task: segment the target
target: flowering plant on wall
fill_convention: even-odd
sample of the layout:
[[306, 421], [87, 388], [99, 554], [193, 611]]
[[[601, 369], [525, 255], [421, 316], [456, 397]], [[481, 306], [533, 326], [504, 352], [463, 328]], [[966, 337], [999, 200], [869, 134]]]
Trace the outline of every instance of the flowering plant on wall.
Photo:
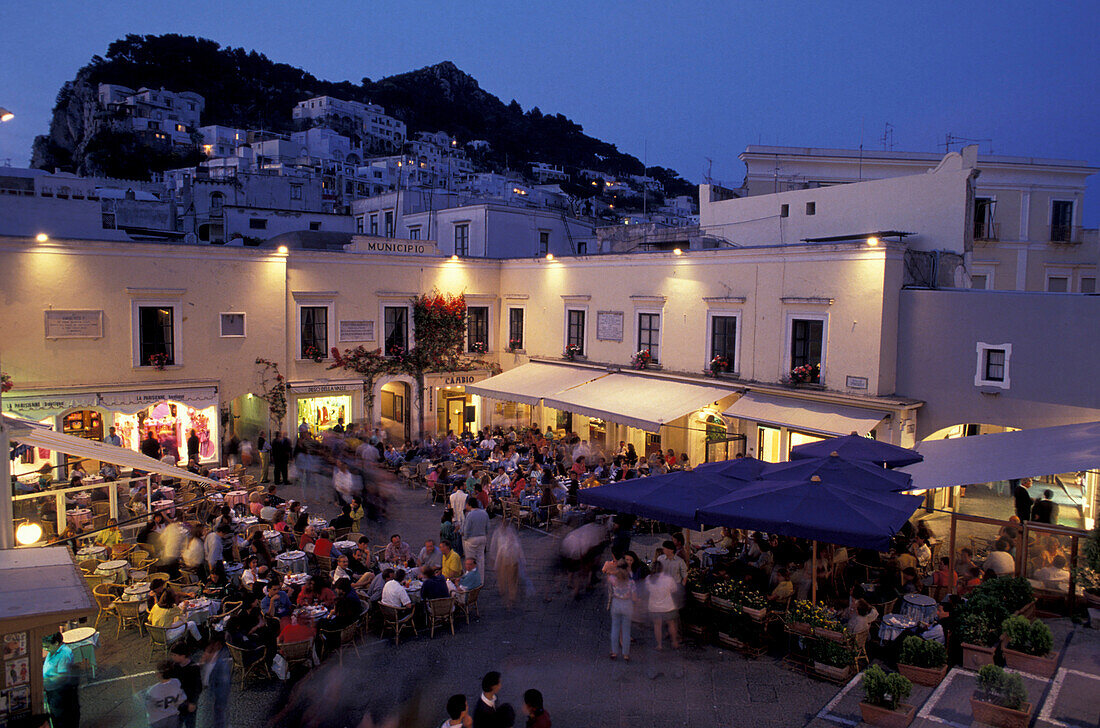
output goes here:
[[816, 364], [809, 364], [803, 365], [793, 368], [790, 372], [789, 378], [790, 382], [795, 384], [802, 383], [815, 383], [819, 382], [820, 376], [820, 363]]
[[261, 376], [263, 392], [259, 396], [268, 403], [270, 414], [281, 427], [287, 411], [286, 382], [280, 371], [277, 363], [263, 358], [256, 358], [255, 363], [261, 366]]
[[509, 350], [514, 351], [518, 350], [522, 348], [522, 340], [518, 338], [513, 338], [509, 340]]
[[633, 368], [641, 370], [647, 369], [653, 360], [651, 353], [648, 349], [638, 351], [634, 354], [631, 360], [631, 364]]
[[149, 364], [154, 368], [162, 371], [169, 363], [169, 358], [167, 354], [162, 352], [160, 352], [149, 355]]
[[714, 356], [710, 361], [708, 368], [712, 375], [716, 375], [719, 373], [728, 371], [729, 367], [729, 360], [724, 356], [719, 354]]
[[6, 393], [12, 389], [14, 385], [12, 378], [7, 372], [0, 372], [0, 392]]
[[304, 357], [318, 363], [324, 360], [324, 351], [313, 345], [309, 345], [303, 350]]
[[470, 346], [470, 352], [475, 353], [485, 353], [487, 349], [486, 343], [479, 341], [474, 341]]
[[573, 360], [582, 353], [582, 347], [577, 344], [571, 344], [566, 347], [563, 354], [564, 358], [571, 361]]

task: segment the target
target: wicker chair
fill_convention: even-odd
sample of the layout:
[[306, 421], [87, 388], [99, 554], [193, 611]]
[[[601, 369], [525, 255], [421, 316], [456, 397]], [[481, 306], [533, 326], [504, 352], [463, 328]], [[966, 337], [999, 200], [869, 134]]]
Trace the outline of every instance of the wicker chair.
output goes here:
[[92, 590], [93, 595], [98, 607], [98, 613], [93, 627], [98, 630], [100, 622], [106, 617], [120, 618], [114, 607], [116, 596], [108, 584], [101, 583], [95, 586]]
[[478, 598], [483, 587], [479, 586], [469, 591], [457, 594], [454, 598], [454, 605], [456, 610], [462, 613], [466, 620], [468, 626], [470, 622], [470, 610], [474, 611], [478, 619], [480, 619], [480, 615], [478, 603]]
[[140, 608], [143, 602], [142, 600], [116, 600], [112, 606], [119, 619], [118, 629], [116, 635], [116, 640], [120, 637], [122, 629], [130, 624], [137, 626], [139, 632], [139, 636], [143, 636], [144, 615]]
[[167, 659], [171, 647], [185, 638], [187, 632], [185, 631], [180, 635], [174, 638], [168, 637], [168, 628], [145, 623], [145, 627], [150, 639], [151, 656], [155, 655], [158, 650], [163, 650], [164, 658]]
[[171, 578], [169, 574], [165, 572], [153, 572], [147, 574], [147, 580], [151, 582], [152, 581], [159, 578], [167, 582], [171, 580]]
[[246, 540], [251, 538], [254, 533], [272, 530], [272, 525], [265, 523], [256, 523], [254, 524], [250, 524], [246, 529]]
[[382, 635], [384, 636], [386, 631], [392, 629], [395, 637], [395, 645], [399, 645], [399, 639], [401, 632], [405, 629], [411, 629], [415, 637], [417, 635], [417, 631], [413, 622], [414, 610], [411, 608], [399, 611], [397, 608], [381, 604], [379, 605], [383, 618], [383, 626]]
[[104, 563], [104, 561], [94, 558], [90, 558], [81, 561], [78, 563], [78, 567], [88, 574], [94, 573], [100, 564]]
[[[241, 677], [241, 689], [244, 689], [247, 678], [252, 675], [270, 678], [274, 677], [268, 667], [266, 659], [266, 647], [262, 646], [249, 650], [247, 650], [227, 643], [234, 664], [233, 671], [239, 673]], [[253, 661], [249, 662], [249, 656], [256, 656]]]
[[330, 575], [332, 571], [332, 558], [330, 557], [313, 555], [318, 568], [318, 572], [326, 576]]
[[360, 630], [360, 619], [355, 619], [357, 620], [337, 630], [332, 630], [320, 629], [321, 634], [328, 636], [327, 644], [336, 644], [335, 651], [337, 652], [339, 663], [342, 667], [343, 646], [350, 645], [355, 649], [357, 657], [360, 656], [357, 640]]
[[100, 515], [94, 515], [92, 519], [92, 529], [98, 531], [107, 528], [107, 522], [110, 518], [109, 514], [105, 513]]
[[352, 530], [350, 526], [346, 527], [335, 529], [333, 539], [334, 541], [343, 540]]
[[430, 637], [434, 638], [434, 630], [436, 626], [445, 624], [449, 625], [453, 637], [454, 634], [454, 620], [455, 600], [451, 597], [444, 597], [435, 599], [427, 600], [427, 613], [430, 629]]
[[98, 574], [84, 574], [85, 581], [89, 589], [94, 590], [98, 586], [104, 583], [108, 578], [107, 576]]
[[288, 670], [293, 668], [297, 664], [304, 664], [308, 670], [313, 668], [313, 639], [306, 639], [298, 641], [284, 643], [280, 642], [278, 646], [278, 651], [286, 661]]

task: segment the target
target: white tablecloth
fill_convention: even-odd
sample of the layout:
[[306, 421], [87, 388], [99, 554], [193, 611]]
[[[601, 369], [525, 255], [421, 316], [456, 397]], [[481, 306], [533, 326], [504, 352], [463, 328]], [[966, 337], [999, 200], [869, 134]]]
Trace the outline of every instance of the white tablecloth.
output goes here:
[[96, 574], [102, 575], [108, 577], [108, 580], [115, 583], [126, 583], [128, 576], [129, 562], [121, 559], [117, 560], [107, 561], [99, 565], [96, 570]]
[[264, 538], [272, 552], [276, 554], [282, 550], [283, 544], [282, 533], [274, 530], [264, 531]]
[[106, 546], [93, 545], [81, 548], [77, 553], [78, 556], [86, 558], [94, 558], [101, 559], [108, 554], [109, 550]]
[[175, 505], [173, 500], [158, 500], [152, 502], [153, 511], [164, 511], [170, 516], [174, 517], [175, 513]]
[[906, 616], [928, 624], [936, 621], [937, 615], [937, 607], [936, 602], [931, 596], [920, 594], [907, 594], [902, 599], [902, 614]]
[[92, 510], [85, 508], [75, 508], [67, 511], [67, 517], [74, 528], [81, 529], [91, 523], [92, 519]]
[[308, 562], [305, 552], [297, 550], [280, 554], [276, 557], [285, 572], [292, 573], [303, 573], [306, 571]]

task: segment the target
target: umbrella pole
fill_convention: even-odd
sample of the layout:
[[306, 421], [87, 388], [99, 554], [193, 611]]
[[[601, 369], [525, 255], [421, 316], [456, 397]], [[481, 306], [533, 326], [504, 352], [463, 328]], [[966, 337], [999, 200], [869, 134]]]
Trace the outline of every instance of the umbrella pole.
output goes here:
[[812, 603], [816, 604], [817, 584], [817, 573], [816, 569], [817, 559], [817, 543], [815, 539], [812, 543]]

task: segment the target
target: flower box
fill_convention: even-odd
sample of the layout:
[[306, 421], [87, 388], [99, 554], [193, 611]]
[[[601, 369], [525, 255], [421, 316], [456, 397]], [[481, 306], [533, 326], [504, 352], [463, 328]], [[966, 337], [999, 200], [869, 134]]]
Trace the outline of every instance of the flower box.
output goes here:
[[712, 595], [711, 598], [711, 605], [720, 610], [728, 612], [734, 612], [737, 606], [730, 600], [720, 598]]
[[1033, 600], [1016, 611], [1012, 614], [1023, 616], [1030, 620], [1034, 619], [1036, 615], [1036, 602]]
[[976, 670], [984, 665], [993, 664], [994, 660], [995, 647], [988, 647], [962, 642], [963, 659], [962, 664], [965, 668], [972, 670]]
[[812, 634], [812, 628], [808, 623], [796, 622], [786, 624], [789, 632], [802, 635], [809, 636]]
[[886, 728], [907, 728], [915, 718], [916, 712], [916, 706], [901, 703], [896, 710], [860, 701], [860, 711], [863, 722], [871, 725], [882, 726]]
[[972, 710], [973, 721], [1001, 728], [1027, 728], [1030, 723], [1032, 707], [1030, 703], [1024, 702], [1019, 710], [1007, 708], [996, 704], [981, 700], [971, 695], [970, 701]]
[[690, 591], [689, 593], [692, 599], [697, 602], [701, 604], [705, 604], [709, 597], [709, 593], [702, 591]]
[[739, 639], [731, 635], [721, 632], [717, 632], [717, 640], [718, 644], [739, 650], [744, 649], [748, 646]]
[[758, 622], [763, 621], [767, 613], [767, 608], [755, 609], [745, 606], [741, 606], [741, 612], [753, 620]]
[[844, 632], [825, 628], [815, 628], [814, 633], [817, 637], [831, 641], [841, 643], [846, 642], [847, 636]]
[[1057, 669], [1059, 653], [1053, 651], [1043, 656], [1037, 656], [1012, 650], [1003, 645], [1003, 653], [1007, 666], [1012, 669], [1032, 675], [1040, 676], [1048, 679], [1053, 677]]
[[905, 664], [898, 662], [898, 672], [915, 684], [931, 687], [935, 687], [943, 680], [948, 670], [948, 666], [944, 665], [938, 668], [924, 668]]
[[815, 661], [813, 664], [815, 672], [820, 675], [836, 682], [846, 682], [852, 677], [854, 670], [854, 665], [849, 665], [842, 667], [836, 667], [820, 662]]

